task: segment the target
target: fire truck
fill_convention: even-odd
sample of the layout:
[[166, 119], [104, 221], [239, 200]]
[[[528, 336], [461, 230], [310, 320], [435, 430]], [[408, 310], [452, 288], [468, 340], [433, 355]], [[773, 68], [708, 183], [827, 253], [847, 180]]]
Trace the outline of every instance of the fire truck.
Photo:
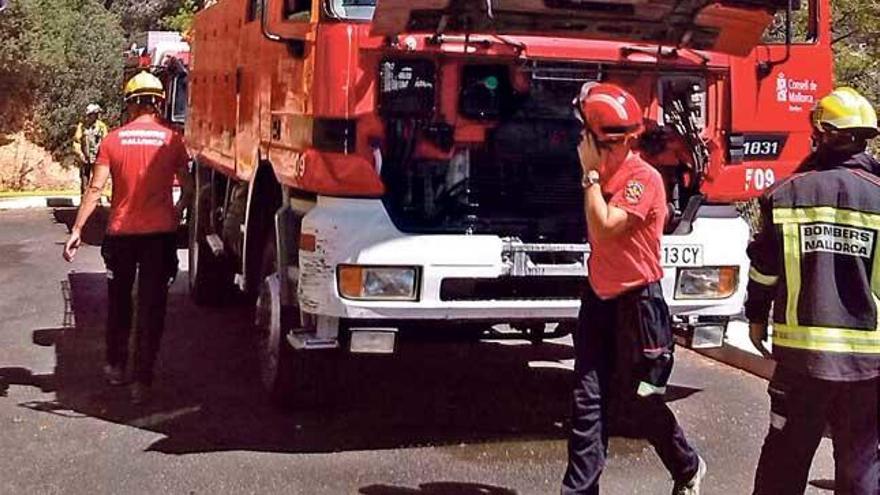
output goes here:
[[184, 126], [186, 111], [190, 49], [189, 45], [179, 32], [167, 31], [147, 31], [138, 36], [134, 44], [126, 53], [124, 67], [124, 80], [126, 81], [142, 70], [149, 70], [163, 82], [168, 97], [164, 108], [160, 110], [165, 120], [176, 129], [182, 132]]
[[576, 147], [579, 130], [570, 103], [585, 81], [611, 81], [631, 90], [644, 107], [647, 130], [639, 145], [643, 156], [658, 168], [666, 182], [671, 218], [663, 243], [664, 292], [678, 327], [697, 335], [722, 336], [728, 321], [741, 312], [748, 270], [745, 248], [751, 232], [733, 204], [753, 197], [793, 171], [810, 149], [809, 111], [815, 99], [831, 88], [830, 7], [828, 0], [673, 1], [669, 0], [220, 0], [195, 16], [186, 140], [194, 158], [197, 195], [189, 226], [189, 281], [192, 298], [199, 304], [228, 304], [234, 292], [253, 302], [263, 384], [279, 404], [304, 403], [321, 394], [336, 363], [360, 353], [393, 353], [408, 336], [435, 332], [468, 341], [489, 334], [523, 336], [534, 341], [569, 333], [575, 325], [589, 252]]

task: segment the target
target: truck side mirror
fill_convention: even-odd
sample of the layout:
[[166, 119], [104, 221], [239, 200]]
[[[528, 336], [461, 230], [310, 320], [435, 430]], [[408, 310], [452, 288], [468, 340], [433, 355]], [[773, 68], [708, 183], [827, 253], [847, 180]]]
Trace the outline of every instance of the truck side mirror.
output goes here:
[[170, 91], [171, 96], [168, 102], [166, 116], [167, 120], [176, 124], [185, 124], [188, 94], [188, 76], [184, 73], [178, 75], [172, 79]]
[[801, 4], [801, 0], [785, 0], [785, 40], [786, 54], [782, 60], [774, 61], [763, 61], [758, 63], [756, 67], [757, 80], [761, 81], [771, 74], [774, 67], [788, 61], [790, 57], [793, 34], [793, 11], [802, 8]]

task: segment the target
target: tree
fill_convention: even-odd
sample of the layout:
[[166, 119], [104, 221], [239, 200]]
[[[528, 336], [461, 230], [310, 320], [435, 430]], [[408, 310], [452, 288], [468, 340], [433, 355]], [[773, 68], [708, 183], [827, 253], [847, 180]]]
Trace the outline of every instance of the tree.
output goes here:
[[163, 28], [183, 33], [189, 31], [192, 25], [195, 13], [198, 7], [195, 0], [181, 0], [178, 10], [173, 14], [165, 17], [160, 21]]
[[[0, 56], [0, 84], [13, 91], [1, 91], [0, 109], [24, 105], [33, 113], [33, 117], [17, 124], [26, 128], [35, 140], [58, 155], [63, 155], [69, 145], [73, 127], [89, 102], [98, 102], [113, 115], [118, 106], [123, 64], [122, 51], [124, 39], [118, 15], [109, 12], [97, 0], [15, 0], [9, 10], [0, 13], [0, 46], [4, 47]], [[27, 115], [31, 114], [19, 108], [16, 115]], [[16, 124], [7, 122], [7, 126]]]
[[105, 0], [104, 4], [111, 11], [119, 15], [121, 25], [125, 32], [127, 41], [131, 42], [135, 35], [142, 32], [163, 28], [163, 19], [176, 14], [187, 0]]
[[834, 2], [832, 27], [835, 53], [835, 74], [837, 84], [846, 84], [854, 87], [876, 105], [880, 105], [880, 42], [880, 4], [874, 0], [849, 0]]

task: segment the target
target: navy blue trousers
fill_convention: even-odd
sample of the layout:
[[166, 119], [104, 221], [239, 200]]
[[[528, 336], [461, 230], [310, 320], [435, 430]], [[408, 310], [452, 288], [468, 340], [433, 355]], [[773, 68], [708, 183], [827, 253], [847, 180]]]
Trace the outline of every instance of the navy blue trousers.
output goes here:
[[640, 289], [636, 289], [609, 300], [601, 300], [588, 286], [582, 301], [578, 326], [574, 334], [575, 358], [575, 379], [572, 407], [572, 425], [568, 445], [568, 464], [561, 490], [562, 494], [598, 494], [600, 476], [606, 461], [609, 433], [609, 419], [626, 419], [634, 435], [649, 440], [674, 480], [688, 480], [697, 472], [699, 460], [696, 452], [688, 443], [674, 415], [660, 395], [639, 396], [637, 392], [641, 368], [644, 364], [643, 349], [652, 342], [671, 341], [670, 317], [658, 282]]
[[778, 365], [768, 390], [771, 401], [771, 424], [762, 449], [755, 478], [754, 495], [802, 495], [805, 490], [813, 458], [827, 424], [831, 429], [835, 463], [835, 493], [850, 495], [875, 495], [879, 493], [877, 457], [878, 441], [878, 381], [836, 382], [819, 379], [795, 372]]

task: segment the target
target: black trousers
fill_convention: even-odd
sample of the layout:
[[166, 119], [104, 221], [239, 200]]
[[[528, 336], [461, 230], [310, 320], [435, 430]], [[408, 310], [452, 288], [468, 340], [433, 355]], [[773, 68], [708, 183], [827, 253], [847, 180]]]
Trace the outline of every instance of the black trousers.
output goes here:
[[878, 381], [836, 382], [818, 379], [786, 369], [778, 364], [768, 390], [771, 401], [771, 424], [762, 449], [755, 478], [754, 495], [800, 495], [804, 493], [814, 455], [827, 425], [831, 428], [835, 465], [835, 493], [851, 495], [877, 495], [878, 491]]
[[699, 460], [696, 452], [688, 443], [673, 413], [658, 394], [643, 396], [637, 393], [640, 381], [650, 374], [651, 363], [645, 358], [645, 350], [672, 343], [669, 313], [658, 282], [645, 287], [630, 291], [610, 300], [600, 300], [589, 286], [585, 292], [574, 337], [575, 353], [575, 382], [573, 394], [572, 428], [568, 445], [568, 465], [563, 481], [562, 494], [599, 494], [599, 476], [605, 465], [609, 434], [609, 419], [623, 415], [634, 430], [634, 434], [649, 441], [675, 480], [688, 480], [697, 472]]
[[129, 340], [132, 326], [133, 312], [132, 290], [136, 276], [138, 281], [135, 332], [136, 339], [132, 375], [134, 380], [148, 385], [152, 383], [154, 366], [164, 328], [168, 289], [177, 272], [176, 237], [174, 233], [106, 236], [102, 246], [102, 254], [107, 268], [108, 286], [108, 305], [106, 329], [106, 357], [108, 364], [125, 368], [128, 360]]

